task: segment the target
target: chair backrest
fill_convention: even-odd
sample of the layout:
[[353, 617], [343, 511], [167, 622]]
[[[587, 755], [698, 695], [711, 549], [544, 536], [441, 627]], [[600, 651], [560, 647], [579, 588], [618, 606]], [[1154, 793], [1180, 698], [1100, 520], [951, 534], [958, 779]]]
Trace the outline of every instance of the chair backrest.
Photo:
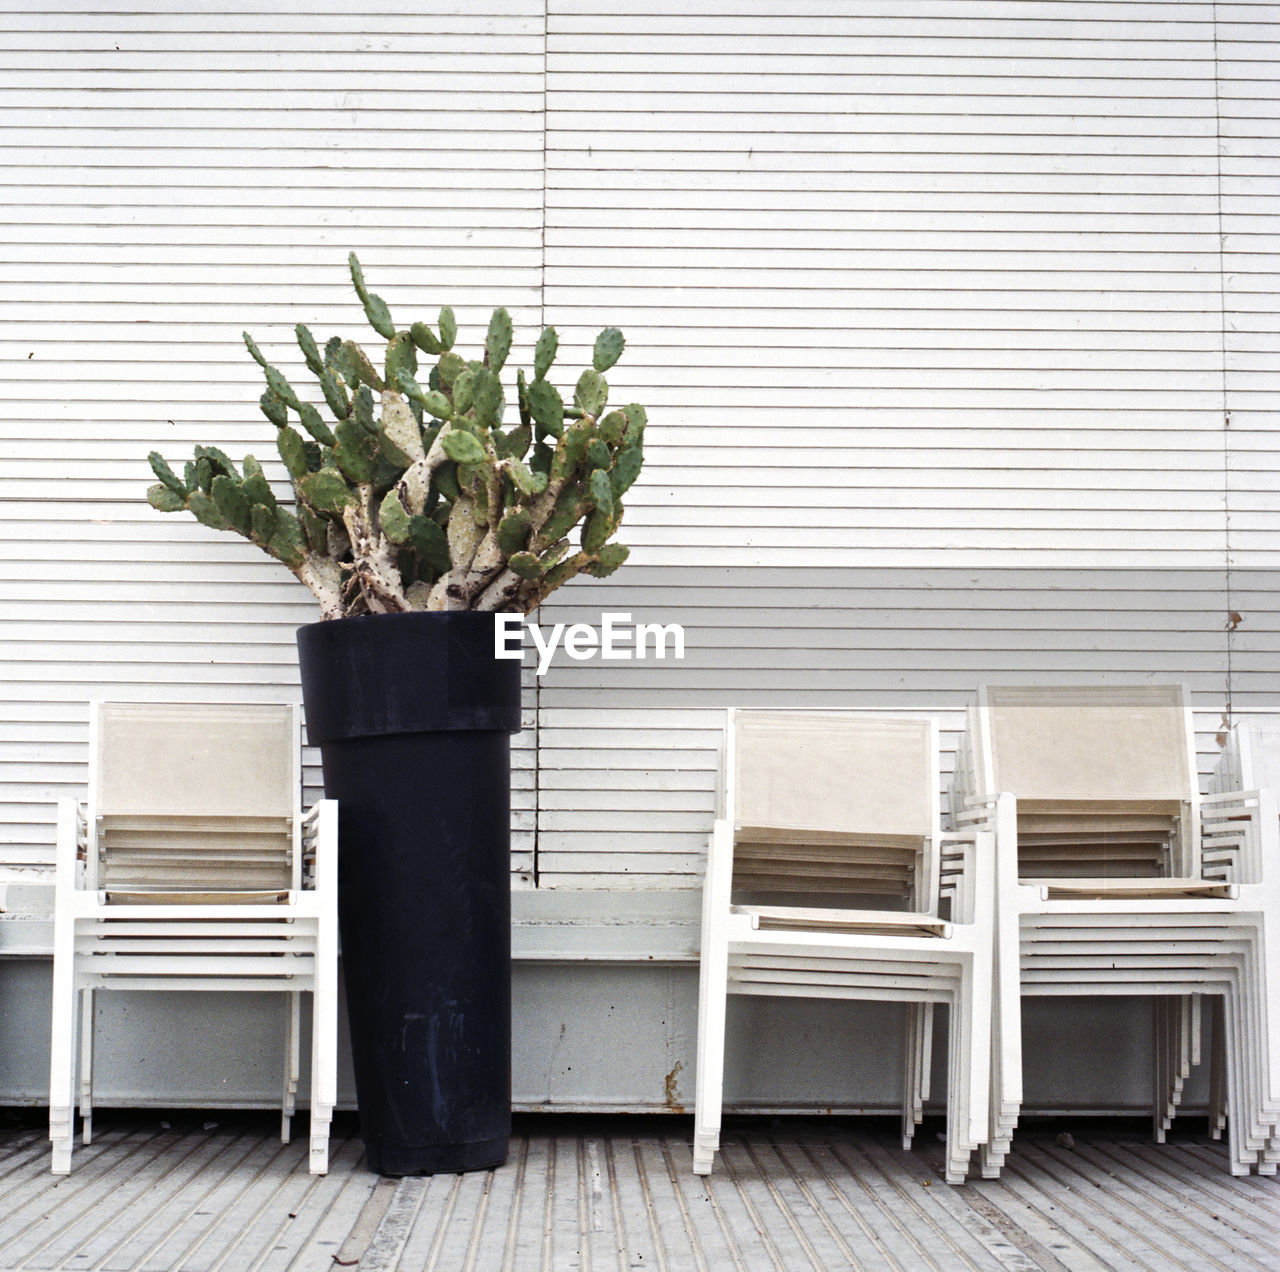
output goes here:
[[1131, 686], [982, 686], [968, 716], [969, 733], [956, 769], [978, 799], [1008, 791], [1018, 799], [1018, 873], [1021, 878], [1194, 876], [1200, 871], [1199, 786], [1190, 702], [1183, 685]]
[[1280, 717], [1236, 721], [1229, 732], [1220, 762], [1215, 773], [1214, 788], [1219, 791], [1238, 790], [1254, 790], [1264, 787], [1280, 790]]
[[974, 779], [980, 794], [1012, 792], [1021, 805], [1075, 800], [1184, 801], [1198, 796], [1194, 735], [1187, 693], [1183, 685], [1109, 686], [1070, 687], [981, 686], [977, 711], [978, 739], [973, 749]]
[[933, 721], [850, 714], [735, 710], [729, 712], [724, 780], [724, 814], [735, 830], [735, 885], [756, 891], [899, 892], [931, 897], [936, 892], [939, 803], [937, 727]]
[[300, 737], [297, 707], [272, 704], [190, 704], [101, 702], [93, 704], [88, 817], [90, 844], [86, 885], [94, 889], [146, 892], [218, 892], [299, 887]]

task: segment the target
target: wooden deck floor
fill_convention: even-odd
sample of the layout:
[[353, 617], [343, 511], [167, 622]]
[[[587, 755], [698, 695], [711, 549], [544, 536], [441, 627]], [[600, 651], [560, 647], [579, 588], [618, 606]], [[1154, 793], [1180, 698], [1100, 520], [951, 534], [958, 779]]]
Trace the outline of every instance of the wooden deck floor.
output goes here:
[[749, 1120], [731, 1128], [715, 1174], [706, 1182], [691, 1175], [687, 1119], [521, 1117], [508, 1164], [495, 1172], [382, 1181], [366, 1171], [353, 1118], [337, 1118], [331, 1174], [316, 1179], [306, 1172], [305, 1136], [283, 1147], [269, 1115], [100, 1113], [95, 1144], [77, 1150], [70, 1178], [50, 1176], [47, 1140], [35, 1116], [11, 1115], [0, 1133], [0, 1269], [153, 1270], [157, 1272], [327, 1272], [331, 1269], [475, 1272], [683, 1270], [944, 1269], [1080, 1272], [1107, 1269], [1273, 1272], [1280, 1264], [1280, 1182], [1275, 1178], [1232, 1179], [1219, 1146], [1191, 1133], [1156, 1147], [1137, 1129], [1094, 1124], [1022, 1131], [1002, 1179], [952, 1188], [943, 1183], [941, 1143], [928, 1125], [910, 1154], [896, 1146], [890, 1121]]

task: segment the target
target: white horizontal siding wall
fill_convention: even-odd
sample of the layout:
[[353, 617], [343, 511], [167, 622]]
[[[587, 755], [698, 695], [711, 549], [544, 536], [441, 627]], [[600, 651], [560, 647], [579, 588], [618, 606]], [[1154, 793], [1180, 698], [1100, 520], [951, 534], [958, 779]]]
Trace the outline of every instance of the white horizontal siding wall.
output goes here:
[[[50, 860], [54, 799], [84, 790], [88, 703], [92, 697], [294, 699], [298, 696], [294, 628], [317, 617], [309, 594], [253, 546], [146, 506], [149, 449], [181, 461], [196, 441], [258, 456], [285, 489], [272, 428], [256, 408], [262, 380], [239, 338], [248, 327], [272, 360], [308, 379], [292, 335], [298, 320], [327, 335], [369, 333], [346, 271], [347, 251], [358, 250], [371, 282], [403, 320], [454, 305], [465, 342], [481, 340], [491, 307], [506, 303], [527, 340], [537, 333], [541, 276], [543, 8], [532, 0], [307, 3], [197, 0], [177, 5], [115, 0], [73, 5], [14, 0], [0, 17], [0, 357], [8, 402], [0, 430], [0, 713], [0, 863]], [[532, 732], [518, 750], [514, 870], [532, 873]]]
[[10, 401], [0, 428], [0, 861], [48, 861], [54, 798], [84, 788], [87, 703], [92, 696], [296, 698], [293, 629], [315, 615], [307, 593], [253, 547], [145, 507], [149, 448], [179, 459], [197, 440], [273, 459], [273, 430], [256, 412], [260, 378], [238, 342], [248, 326], [271, 357], [296, 370], [293, 323], [353, 333], [364, 325], [344, 271], [352, 247], [398, 317], [453, 304], [473, 340], [497, 302], [508, 305], [526, 342], [545, 318], [561, 330], [566, 371], [582, 363], [598, 326], [620, 324], [631, 346], [611, 378], [615, 400], [640, 399], [652, 413], [648, 468], [629, 498], [624, 533], [635, 558], [608, 583], [575, 582], [544, 609], [543, 621], [598, 620], [602, 608], [687, 627], [685, 662], [557, 663], [527, 702], [530, 727], [520, 742], [514, 872], [547, 886], [695, 887], [711, 818], [720, 714], [730, 703], [955, 711], [983, 677], [1189, 679], [1201, 711], [1205, 763], [1230, 692], [1237, 710], [1277, 708], [1275, 316], [1275, 5], [1111, 2], [778, 4], [773, 0], [541, 0], [186, 3], [61, 5], [17, 0], [0, 19], [0, 356]]
[[[1224, 294], [1220, 234], [1232, 208], [1219, 158], [1219, 116], [1274, 102], [1253, 79], [1258, 25], [1219, 53], [1213, 4], [1181, 3], [726, 3], [683, 5], [645, 0], [551, 0], [548, 34], [547, 309], [585, 343], [589, 318], [603, 309], [628, 332], [632, 350], [613, 378], [616, 397], [640, 396], [651, 409], [647, 472], [630, 496], [623, 534], [635, 555], [618, 580], [557, 594], [543, 618], [591, 620], [604, 607], [687, 627], [686, 662], [559, 665], [540, 690], [539, 869], [543, 883], [588, 885], [624, 872], [635, 886], [694, 885], [714, 803], [715, 751], [724, 706], [736, 704], [955, 712], [982, 679], [1187, 679], [1194, 687], [1207, 752], [1229, 695], [1227, 471], [1239, 535], [1247, 509], [1259, 515], [1250, 564], [1274, 559], [1274, 486], [1258, 490], [1272, 450], [1262, 415], [1251, 416], [1252, 457], [1225, 431], [1226, 392], [1244, 391], [1243, 371], [1224, 386]], [[1274, 298], [1257, 294], [1266, 257], [1240, 261], [1230, 303], [1274, 327]], [[1274, 642], [1259, 651], [1258, 679], [1275, 666]]]
[[1280, 4], [1217, 4], [1222, 184], [1224, 391], [1230, 422], [1227, 432], [1226, 477], [1228, 491], [1231, 609], [1236, 626], [1230, 658], [1234, 710], [1280, 712], [1280, 440], [1280, 41]]

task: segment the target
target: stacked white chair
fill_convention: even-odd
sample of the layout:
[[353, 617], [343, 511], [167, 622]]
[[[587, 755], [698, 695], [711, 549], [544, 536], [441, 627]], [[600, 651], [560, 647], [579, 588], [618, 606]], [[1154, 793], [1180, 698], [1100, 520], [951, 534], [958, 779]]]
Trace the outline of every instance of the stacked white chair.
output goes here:
[[951, 1184], [963, 1182], [971, 1153], [987, 1135], [992, 955], [992, 835], [983, 831], [944, 836], [940, 833], [937, 729], [932, 721], [834, 714], [730, 711], [726, 728], [721, 811], [711, 837], [704, 888], [693, 1167], [697, 1174], [708, 1174], [720, 1144], [727, 994], [902, 1002], [908, 1006], [902, 1140], [908, 1145], [927, 1089], [932, 1004], [949, 1005], [946, 1178]]
[[1274, 912], [1274, 884], [1263, 877], [1268, 798], [1201, 802], [1188, 694], [1181, 685], [981, 688], [958, 752], [952, 806], [960, 824], [988, 826], [996, 833], [996, 994], [990, 1134], [981, 1154], [984, 1176], [998, 1176], [1022, 1103], [1020, 1007], [1021, 995], [1158, 995], [1166, 1001], [1156, 1013], [1155, 1117], [1158, 1138], [1177, 1104], [1178, 1087], [1197, 1050], [1195, 996], [1209, 994], [1221, 1001], [1232, 1172], [1274, 1172], [1274, 1108], [1263, 966], [1268, 908]]
[[313, 1173], [327, 1172], [329, 1126], [336, 1097], [337, 981], [337, 806], [321, 800], [304, 819], [301, 812], [300, 737], [297, 708], [291, 706], [94, 703], [91, 715], [88, 809], [67, 798], [58, 802], [50, 1109], [54, 1173], [70, 1172], [77, 1082], [85, 1143], [91, 1142], [94, 995], [97, 990], [283, 991], [288, 995], [281, 1137], [287, 1142], [299, 1082], [300, 994], [313, 995], [309, 1165]]
[[1261, 788], [1280, 789], [1280, 716], [1268, 716], [1237, 721], [1226, 733], [1221, 754], [1209, 784], [1210, 792], [1216, 794], [1257, 790]]
[[[1262, 812], [1280, 793], [1280, 717], [1270, 716], [1239, 721], [1227, 731], [1219, 760], [1209, 782], [1210, 793], [1205, 800], [1206, 836], [1205, 848], [1206, 872], [1232, 868], [1262, 892], [1267, 913], [1275, 917], [1280, 907], [1280, 833], [1276, 833], [1275, 820]], [[1263, 1006], [1271, 1009], [1267, 1019], [1269, 1054], [1271, 1060], [1269, 1106], [1273, 1114], [1280, 1115], [1280, 937], [1274, 936], [1265, 947]], [[1225, 1058], [1221, 1045], [1222, 1023], [1215, 1019], [1210, 1098], [1212, 1129], [1219, 1135], [1226, 1119]], [[1274, 1133], [1267, 1157], [1273, 1162], [1280, 1156], [1280, 1146]]]

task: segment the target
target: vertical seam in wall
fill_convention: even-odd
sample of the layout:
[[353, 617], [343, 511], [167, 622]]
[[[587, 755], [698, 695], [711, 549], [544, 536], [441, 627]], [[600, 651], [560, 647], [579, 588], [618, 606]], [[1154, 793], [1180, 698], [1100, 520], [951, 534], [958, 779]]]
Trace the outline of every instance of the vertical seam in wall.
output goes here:
[[1228, 390], [1227, 308], [1224, 222], [1223, 213], [1221, 75], [1220, 71], [1217, 2], [1211, 5], [1213, 45], [1215, 124], [1216, 208], [1219, 269], [1221, 384], [1223, 504], [1224, 518], [1225, 658], [1225, 723], [1229, 725], [1232, 717], [1234, 632], [1237, 621], [1234, 616], [1233, 571], [1231, 548], [1231, 421]]
[[[545, 296], [547, 263], [546, 237], [548, 174], [548, 117], [547, 108], [549, 0], [544, 0], [543, 12], [542, 123], [542, 184], [540, 218], [539, 330], [544, 329], [547, 321]], [[534, 709], [532, 855], [532, 880], [534, 889], [540, 886], [541, 754], [541, 679], [534, 673]]]

